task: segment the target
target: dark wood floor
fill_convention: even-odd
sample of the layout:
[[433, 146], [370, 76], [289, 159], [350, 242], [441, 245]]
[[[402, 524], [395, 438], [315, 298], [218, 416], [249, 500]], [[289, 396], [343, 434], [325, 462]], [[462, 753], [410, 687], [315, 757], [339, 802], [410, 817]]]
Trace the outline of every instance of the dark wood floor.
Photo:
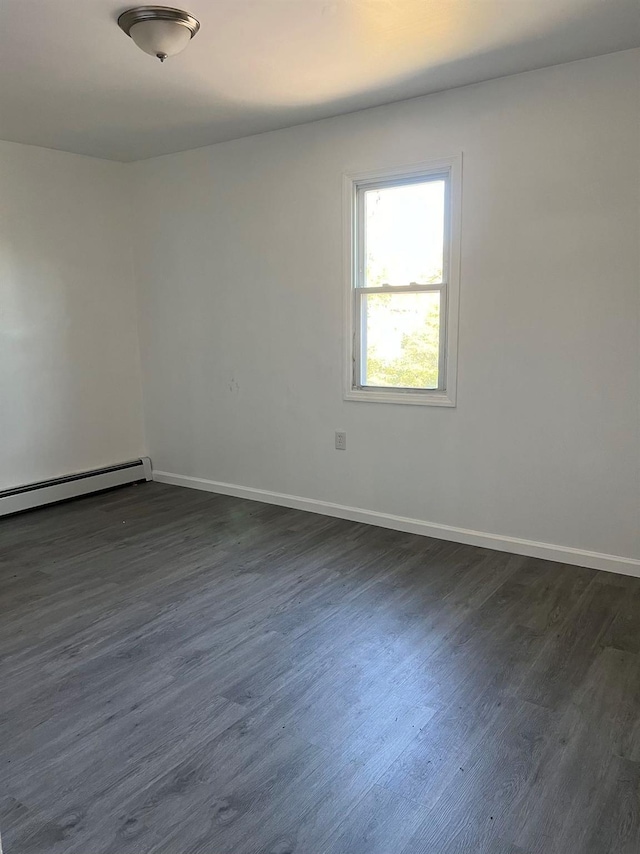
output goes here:
[[640, 580], [447, 543], [281, 508], [148, 483], [7, 519], [0, 522], [1, 710], [0, 824], [6, 854], [151, 854], [557, 854], [639, 854], [640, 844]]

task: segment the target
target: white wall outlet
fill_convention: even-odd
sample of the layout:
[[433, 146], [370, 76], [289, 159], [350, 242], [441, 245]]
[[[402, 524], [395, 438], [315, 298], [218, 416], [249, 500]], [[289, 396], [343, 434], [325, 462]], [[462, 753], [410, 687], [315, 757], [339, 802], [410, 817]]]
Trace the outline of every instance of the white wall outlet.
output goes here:
[[340, 431], [336, 431], [335, 436], [335, 448], [338, 450], [346, 450], [346, 432]]

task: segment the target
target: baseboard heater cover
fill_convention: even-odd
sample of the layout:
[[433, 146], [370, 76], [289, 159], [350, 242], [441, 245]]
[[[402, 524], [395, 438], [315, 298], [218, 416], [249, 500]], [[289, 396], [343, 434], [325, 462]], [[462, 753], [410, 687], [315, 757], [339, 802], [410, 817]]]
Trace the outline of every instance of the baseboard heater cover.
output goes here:
[[152, 480], [151, 460], [147, 457], [137, 459], [98, 469], [76, 473], [21, 486], [0, 490], [0, 516], [8, 515], [45, 505], [135, 482]]

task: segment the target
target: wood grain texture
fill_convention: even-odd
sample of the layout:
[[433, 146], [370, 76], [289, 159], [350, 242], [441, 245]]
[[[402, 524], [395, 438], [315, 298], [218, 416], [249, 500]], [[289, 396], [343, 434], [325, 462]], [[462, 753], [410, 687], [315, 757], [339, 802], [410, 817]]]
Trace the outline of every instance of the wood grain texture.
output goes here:
[[640, 580], [425, 538], [258, 503], [150, 483], [122, 489], [0, 521], [1, 685], [0, 824], [6, 854], [417, 854], [632, 854], [640, 849]]

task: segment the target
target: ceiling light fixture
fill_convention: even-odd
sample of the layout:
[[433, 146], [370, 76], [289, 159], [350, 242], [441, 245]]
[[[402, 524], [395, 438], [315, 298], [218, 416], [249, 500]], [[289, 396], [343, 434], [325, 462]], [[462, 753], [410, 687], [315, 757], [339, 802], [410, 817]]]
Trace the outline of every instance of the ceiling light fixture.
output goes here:
[[144, 6], [130, 9], [121, 14], [118, 19], [118, 25], [145, 53], [157, 57], [162, 63], [167, 57], [175, 55], [182, 51], [196, 34], [200, 27], [199, 21], [188, 13], [176, 8], [157, 6]]

